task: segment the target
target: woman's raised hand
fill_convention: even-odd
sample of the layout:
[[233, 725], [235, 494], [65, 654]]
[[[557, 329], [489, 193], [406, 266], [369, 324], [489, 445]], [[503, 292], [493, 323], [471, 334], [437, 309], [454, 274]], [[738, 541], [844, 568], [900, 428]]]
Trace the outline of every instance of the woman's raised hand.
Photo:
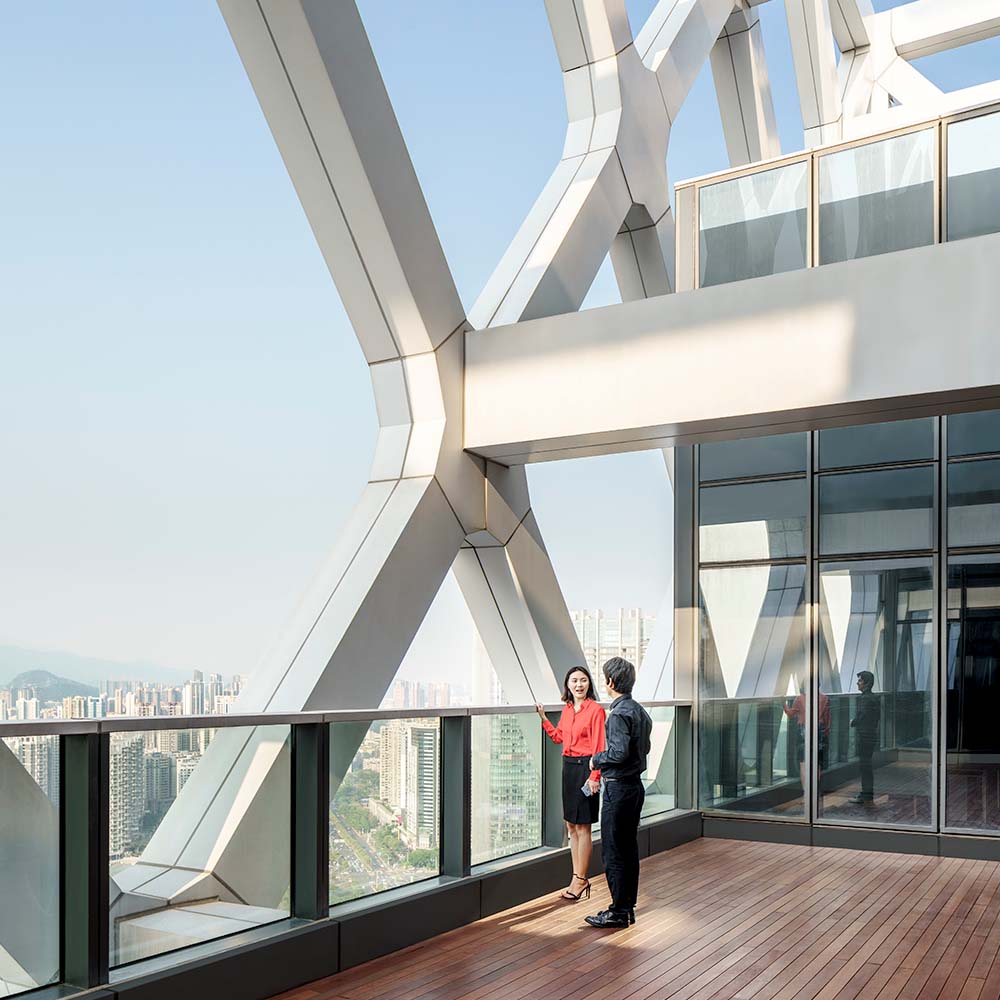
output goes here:
[[535, 705], [535, 709], [540, 718], [544, 720], [546, 716], [545, 715], [545, 711], [543, 705], [539, 703]]

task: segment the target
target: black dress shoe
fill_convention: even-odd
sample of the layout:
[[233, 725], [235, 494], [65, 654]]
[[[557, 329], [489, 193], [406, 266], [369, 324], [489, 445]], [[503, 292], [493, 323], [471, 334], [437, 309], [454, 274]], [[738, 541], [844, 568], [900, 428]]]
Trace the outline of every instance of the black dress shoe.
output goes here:
[[628, 913], [628, 921], [629, 925], [634, 925], [636, 922], [635, 912], [634, 908], [629, 908]]
[[629, 925], [629, 917], [627, 913], [624, 914], [615, 912], [611, 910], [605, 910], [594, 916], [588, 916], [584, 919], [589, 925], [598, 928], [627, 928]]

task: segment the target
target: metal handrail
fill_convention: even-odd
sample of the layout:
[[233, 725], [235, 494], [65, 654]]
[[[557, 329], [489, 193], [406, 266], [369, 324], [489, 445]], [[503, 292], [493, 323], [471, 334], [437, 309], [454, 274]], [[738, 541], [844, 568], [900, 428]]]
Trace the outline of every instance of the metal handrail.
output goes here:
[[[532, 714], [536, 711], [534, 705], [468, 706], [404, 709], [353, 709], [284, 713], [233, 713], [221, 715], [159, 716], [113, 716], [96, 719], [60, 719], [14, 720], [0, 722], [0, 740], [9, 737], [163, 731], [195, 729], [213, 729], [295, 724], [379, 721], [454, 717]], [[678, 707], [691, 707], [691, 700], [641, 701], [645, 708]], [[544, 704], [545, 711], [561, 711], [563, 702]]]
[[971, 104], [960, 109], [918, 120], [911, 121], [868, 135], [854, 137], [823, 145], [815, 146], [737, 167], [731, 167], [685, 179], [674, 185], [675, 192], [695, 186], [701, 187], [747, 176], [803, 161], [813, 156], [821, 156], [844, 149], [859, 147], [879, 142], [897, 135], [928, 129], [940, 124], [989, 114], [1000, 110], [1000, 104], [992, 101], [985, 104]]

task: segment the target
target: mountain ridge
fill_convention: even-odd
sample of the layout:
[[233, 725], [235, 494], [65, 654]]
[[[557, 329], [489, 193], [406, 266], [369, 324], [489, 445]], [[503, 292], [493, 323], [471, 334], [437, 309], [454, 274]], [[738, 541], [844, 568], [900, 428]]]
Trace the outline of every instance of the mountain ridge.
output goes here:
[[57, 650], [43, 650], [0, 643], [0, 687], [5, 687], [20, 674], [35, 671], [44, 671], [73, 683], [96, 686], [103, 680], [131, 680], [178, 684], [191, 678], [192, 671], [173, 668], [151, 663], [114, 661]]

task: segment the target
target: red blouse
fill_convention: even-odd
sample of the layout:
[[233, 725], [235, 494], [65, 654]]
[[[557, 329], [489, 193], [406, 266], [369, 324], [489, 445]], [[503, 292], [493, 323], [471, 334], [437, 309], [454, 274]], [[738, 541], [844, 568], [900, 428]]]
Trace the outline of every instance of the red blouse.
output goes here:
[[[582, 757], [591, 757], [598, 752], [605, 750], [605, 709], [593, 699], [586, 699], [577, 712], [572, 704], [568, 704], [563, 708], [558, 727], [554, 726], [548, 719], [541, 720], [544, 730], [555, 744], [563, 744], [563, 756]], [[590, 776], [591, 780], [600, 781], [600, 771], [592, 770]]]

